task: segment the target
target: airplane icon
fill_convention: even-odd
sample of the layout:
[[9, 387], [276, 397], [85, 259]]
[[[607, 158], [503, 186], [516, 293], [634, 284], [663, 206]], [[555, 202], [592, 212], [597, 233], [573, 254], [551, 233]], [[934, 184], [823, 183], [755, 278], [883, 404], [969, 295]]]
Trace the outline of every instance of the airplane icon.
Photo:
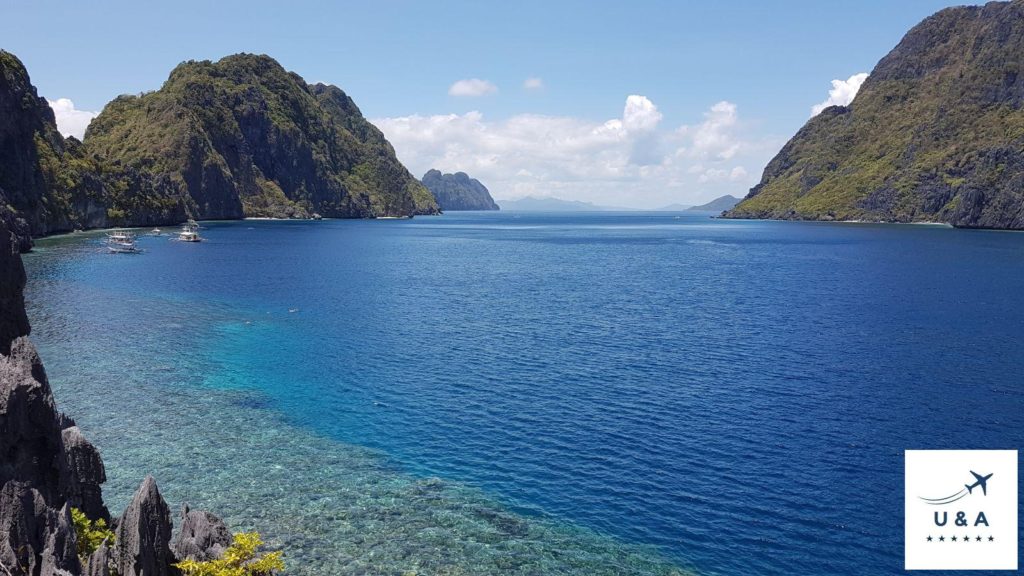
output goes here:
[[983, 492], [983, 495], [987, 495], [987, 483], [988, 479], [992, 477], [993, 473], [983, 476], [973, 471], [969, 472], [976, 478], [976, 482], [970, 485], [964, 484], [968, 491], [968, 493], [972, 493], [973, 488], [980, 486]]

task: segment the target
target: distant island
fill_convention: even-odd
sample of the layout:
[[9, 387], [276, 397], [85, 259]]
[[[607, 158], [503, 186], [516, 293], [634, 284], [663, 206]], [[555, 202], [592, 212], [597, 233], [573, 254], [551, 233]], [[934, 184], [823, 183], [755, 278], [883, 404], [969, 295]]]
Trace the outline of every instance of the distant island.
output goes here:
[[694, 206], [690, 205], [677, 204], [673, 204], [657, 209], [660, 211], [690, 211], [713, 212], [721, 212], [732, 208], [741, 200], [731, 195], [724, 195], [704, 204]]
[[502, 205], [505, 210], [516, 211], [555, 212], [592, 211], [631, 211], [631, 208], [600, 206], [589, 202], [565, 200], [551, 197], [536, 197], [529, 196], [516, 200], [502, 200]]
[[724, 195], [704, 204], [688, 208], [688, 211], [722, 212], [732, 208], [742, 199], [729, 195]]
[[983, 5], [943, 9], [911, 29], [897, 46], [876, 65], [849, 106], [831, 106], [807, 122], [767, 166], [759, 184], [725, 217], [753, 218], [903, 222], [938, 221], [960, 227], [1024, 229], [1024, 31], [1024, 2], [993, 2]]
[[673, 212], [684, 211], [689, 210], [693, 206], [686, 204], [674, 203], [662, 207], [657, 209], [657, 211], [666, 211]]
[[500, 210], [499, 206], [495, 203], [488, 190], [482, 183], [463, 172], [441, 174], [437, 169], [431, 169], [422, 177], [422, 182], [434, 197], [442, 211], [495, 210]]

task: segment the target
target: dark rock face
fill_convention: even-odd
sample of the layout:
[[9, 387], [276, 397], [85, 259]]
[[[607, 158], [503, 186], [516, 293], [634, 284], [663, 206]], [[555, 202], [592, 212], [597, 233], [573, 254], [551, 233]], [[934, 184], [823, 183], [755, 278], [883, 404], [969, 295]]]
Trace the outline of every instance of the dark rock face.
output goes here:
[[[19, 60], [9, 53], [0, 50], [0, 117], [4, 119], [0, 126], [0, 186], [6, 193], [10, 202], [27, 216], [29, 221], [40, 224], [50, 219], [50, 215], [41, 202], [47, 192], [47, 185], [40, 167], [39, 147], [61, 148], [62, 140], [57, 133], [53, 113], [45, 100], [39, 97], [31, 84], [26, 70]], [[36, 137], [40, 140], [37, 146]]]
[[178, 535], [173, 544], [174, 554], [181, 560], [188, 559], [203, 561], [222, 557], [223, 553], [232, 543], [232, 535], [221, 519], [214, 515], [203, 511], [190, 511], [186, 505], [182, 511], [181, 517], [182, 521]]
[[63, 449], [62, 490], [75, 505], [93, 519], [102, 518], [108, 520], [107, 512], [102, 500], [101, 484], [106, 481], [105, 469], [97, 449], [85, 439], [78, 427], [71, 422], [71, 426], [63, 429], [61, 435]]
[[479, 210], [500, 210], [499, 206], [495, 203], [487, 188], [477, 180], [462, 172], [451, 174], [443, 174], [439, 171], [431, 169], [422, 178], [423, 183], [435, 197], [442, 211]]
[[114, 554], [119, 574], [123, 576], [165, 576], [178, 574], [178, 570], [172, 566], [176, 561], [170, 546], [172, 527], [170, 512], [168, 506], [160, 494], [155, 481], [151, 476], [147, 476], [143, 482], [117, 524], [115, 549]]
[[24, 305], [23, 289], [26, 279], [24, 268], [19, 253], [28, 250], [31, 245], [26, 226], [22, 220], [20, 224], [6, 206], [6, 198], [0, 189], [0, 273], [3, 277], [0, 286], [0, 354], [6, 355], [10, 353], [10, 346], [14, 339], [29, 334], [30, 329]]
[[41, 576], [51, 576], [79, 574], [81, 568], [76, 549], [76, 537], [71, 518], [70, 507], [66, 502], [56, 516], [56, 524], [47, 536], [45, 547], [43, 551], [40, 572]]
[[113, 225], [143, 225], [176, 223], [186, 218], [187, 203], [178, 186], [170, 180], [157, 178], [124, 166], [105, 162], [87, 153], [80, 142], [73, 138], [64, 139], [57, 130], [54, 115], [45, 99], [39, 97], [22, 63], [13, 54], [0, 50], [0, 143], [0, 187], [17, 213], [20, 228], [35, 236], [56, 232]]
[[99, 484], [104, 478], [104, 472], [95, 449], [74, 427], [64, 431], [61, 426], [72, 422], [57, 412], [43, 366], [33, 346], [25, 336], [12, 341], [9, 355], [0, 357], [0, 458], [0, 484], [12, 482], [28, 486], [37, 491], [50, 506], [58, 507], [68, 503], [83, 510], [91, 518], [110, 518], [100, 498]]
[[[10, 341], [9, 355], [0, 355], [0, 562], [16, 575], [39, 576], [81, 573], [76, 550], [76, 538], [70, 519], [70, 506], [78, 507], [93, 519], [109, 517], [101, 498], [99, 484], [104, 478], [102, 464], [95, 449], [80, 433], [71, 420], [56, 411], [44, 370], [35, 349], [25, 336]], [[6, 275], [0, 284], [8, 282]]]
[[110, 565], [112, 561], [111, 552], [106, 542], [104, 542], [97, 548], [89, 558], [87, 564], [84, 568], [84, 574], [87, 576], [111, 576], [110, 569]]
[[[44, 565], [51, 574], [55, 567], [73, 565], [73, 552], [70, 558], [64, 555], [65, 548], [56, 546], [54, 532], [67, 529], [59, 517], [60, 512], [50, 506], [40, 492], [20, 482], [6, 482], [0, 490], [0, 563], [11, 571], [13, 576], [35, 576], [43, 574]], [[53, 557], [54, 553], [63, 554], [59, 557]]]
[[726, 216], [744, 218], [821, 219], [853, 219], [902, 222], [941, 221], [964, 227], [1024, 229], [1024, 134], [1019, 127], [1024, 125], [1024, 3], [1017, 1], [944, 9], [917, 25], [876, 66], [849, 107], [830, 107], [808, 122], [766, 167], [761, 182]]
[[364, 119], [352, 100], [335, 86], [311, 85], [267, 56], [239, 54], [216, 61], [188, 61], [175, 68], [161, 89], [139, 96], [122, 96], [109, 103], [88, 128], [84, 142], [91, 152], [155, 176], [165, 176], [184, 187], [199, 218], [239, 218], [243, 216], [306, 217], [316, 213], [330, 217], [408, 216], [437, 208], [399, 161], [381, 133]]

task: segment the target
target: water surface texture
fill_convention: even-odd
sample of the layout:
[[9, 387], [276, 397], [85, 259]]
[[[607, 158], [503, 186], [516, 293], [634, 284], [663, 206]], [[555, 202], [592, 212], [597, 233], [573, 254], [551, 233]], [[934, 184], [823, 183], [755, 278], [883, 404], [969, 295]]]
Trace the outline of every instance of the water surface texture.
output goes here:
[[1021, 367], [1024, 357], [1024, 235], [923, 226], [721, 221], [703, 215], [467, 213], [402, 221], [242, 222], [207, 224], [202, 245], [143, 237], [141, 255], [103, 254], [96, 235], [44, 240], [27, 261], [33, 331], [61, 405], [100, 447], [108, 468], [107, 501], [122, 508], [144, 474], [152, 471], [172, 506], [185, 501], [224, 514], [235, 529], [257, 528], [288, 553], [290, 574], [385, 573], [459, 574], [544, 573], [880, 574], [902, 571], [903, 450], [909, 448], [1017, 448], [1023, 426]]

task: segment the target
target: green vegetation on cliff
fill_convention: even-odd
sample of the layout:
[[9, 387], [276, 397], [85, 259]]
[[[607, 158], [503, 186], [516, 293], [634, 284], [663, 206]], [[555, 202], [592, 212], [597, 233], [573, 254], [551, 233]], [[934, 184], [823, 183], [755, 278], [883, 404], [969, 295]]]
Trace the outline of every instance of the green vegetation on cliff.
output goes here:
[[89, 127], [84, 142], [90, 152], [154, 175], [165, 176], [188, 192], [199, 218], [234, 218], [246, 216], [304, 217], [316, 213], [332, 217], [400, 216], [437, 212], [436, 204], [425, 197], [425, 190], [395, 157], [394, 151], [377, 129], [364, 119], [352, 100], [335, 86], [309, 85], [268, 56], [240, 54], [213, 61], [188, 61], [175, 68], [161, 89], [136, 96], [122, 96], [109, 103]]
[[271, 552], [261, 554], [262, 539], [258, 533], [235, 533], [233, 537], [232, 543], [223, 553], [221, 557], [203, 561], [188, 559], [175, 565], [184, 576], [270, 576], [285, 569], [281, 551]]
[[186, 217], [182, 193], [172, 182], [122, 165], [105, 162], [93, 156], [74, 138], [63, 138], [57, 130], [53, 112], [46, 101], [38, 96], [23, 65], [13, 54], [0, 50], [0, 187], [19, 219], [23, 220], [32, 236], [76, 229], [130, 224], [147, 225], [181, 221]]
[[958, 7], [940, 11], [913, 28], [894, 49], [878, 63], [849, 107], [832, 106], [810, 120], [766, 167], [761, 182], [726, 216], [744, 218], [821, 219], [891, 221], [942, 221], [965, 227], [1024, 228], [1024, 1], [993, 2], [981, 7]]

